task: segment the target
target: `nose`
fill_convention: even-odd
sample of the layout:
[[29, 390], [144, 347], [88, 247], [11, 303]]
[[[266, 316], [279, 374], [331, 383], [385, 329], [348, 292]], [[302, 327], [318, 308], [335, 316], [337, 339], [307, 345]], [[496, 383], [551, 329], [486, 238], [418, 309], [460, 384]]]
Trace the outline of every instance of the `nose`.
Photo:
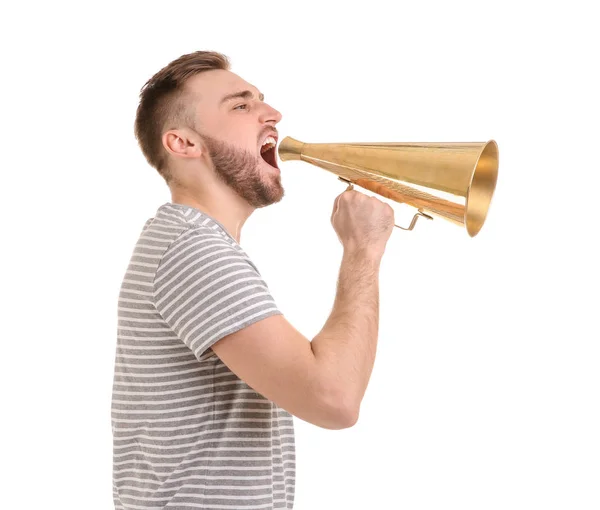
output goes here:
[[282, 119], [282, 114], [277, 110], [266, 103], [262, 103], [263, 108], [262, 109], [259, 118], [259, 123], [271, 123], [274, 125], [278, 123]]

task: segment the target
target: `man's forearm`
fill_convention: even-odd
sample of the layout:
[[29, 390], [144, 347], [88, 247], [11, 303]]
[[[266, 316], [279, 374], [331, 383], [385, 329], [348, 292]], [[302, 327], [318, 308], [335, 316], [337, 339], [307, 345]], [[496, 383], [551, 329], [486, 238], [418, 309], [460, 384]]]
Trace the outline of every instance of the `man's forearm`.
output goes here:
[[379, 270], [381, 258], [364, 252], [344, 251], [337, 286], [337, 293], [332, 312], [321, 331], [313, 340], [311, 344], [320, 372], [327, 381], [327, 387], [331, 388], [334, 396], [343, 400], [349, 412], [357, 413], [366, 390], [372, 371], [376, 354], [379, 320]]

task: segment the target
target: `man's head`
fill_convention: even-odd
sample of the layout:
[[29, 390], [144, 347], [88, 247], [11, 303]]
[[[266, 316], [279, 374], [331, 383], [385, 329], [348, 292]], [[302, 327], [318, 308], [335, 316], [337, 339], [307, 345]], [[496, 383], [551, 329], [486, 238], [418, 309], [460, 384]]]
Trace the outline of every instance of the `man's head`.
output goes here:
[[212, 187], [225, 185], [234, 191], [253, 207], [263, 207], [279, 201], [284, 196], [273, 143], [265, 145], [265, 141], [277, 141], [276, 125], [281, 118], [281, 114], [264, 102], [262, 94], [253, 86], [232, 72], [227, 57], [218, 53], [200, 51], [180, 57], [155, 74], [142, 88], [134, 126], [135, 135], [146, 159], [163, 177], [171, 189], [178, 188], [190, 193], [210, 193]]

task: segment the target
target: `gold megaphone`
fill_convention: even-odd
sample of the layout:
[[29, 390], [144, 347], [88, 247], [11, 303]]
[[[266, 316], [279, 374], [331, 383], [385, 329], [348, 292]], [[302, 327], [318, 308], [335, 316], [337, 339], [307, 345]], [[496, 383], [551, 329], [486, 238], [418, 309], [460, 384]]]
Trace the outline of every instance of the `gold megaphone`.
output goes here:
[[499, 156], [496, 141], [457, 143], [303, 143], [287, 136], [280, 143], [278, 153], [281, 160], [302, 160], [332, 172], [349, 185], [348, 190], [356, 185], [399, 203], [405, 203], [418, 209], [409, 227], [396, 226], [405, 230], [412, 230], [419, 216], [432, 220], [431, 214], [443, 218], [465, 228], [470, 236], [474, 238], [483, 226], [497, 181]]

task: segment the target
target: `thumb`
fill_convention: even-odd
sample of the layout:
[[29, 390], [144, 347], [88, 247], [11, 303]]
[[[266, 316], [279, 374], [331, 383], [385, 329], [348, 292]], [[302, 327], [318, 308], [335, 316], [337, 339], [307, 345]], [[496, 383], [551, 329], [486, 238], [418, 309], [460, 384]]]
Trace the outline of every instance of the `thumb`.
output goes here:
[[339, 205], [339, 201], [343, 193], [341, 193], [341, 194], [337, 196], [335, 200], [333, 205], [333, 209], [331, 217], [331, 221], [333, 221], [333, 218], [338, 209]]

